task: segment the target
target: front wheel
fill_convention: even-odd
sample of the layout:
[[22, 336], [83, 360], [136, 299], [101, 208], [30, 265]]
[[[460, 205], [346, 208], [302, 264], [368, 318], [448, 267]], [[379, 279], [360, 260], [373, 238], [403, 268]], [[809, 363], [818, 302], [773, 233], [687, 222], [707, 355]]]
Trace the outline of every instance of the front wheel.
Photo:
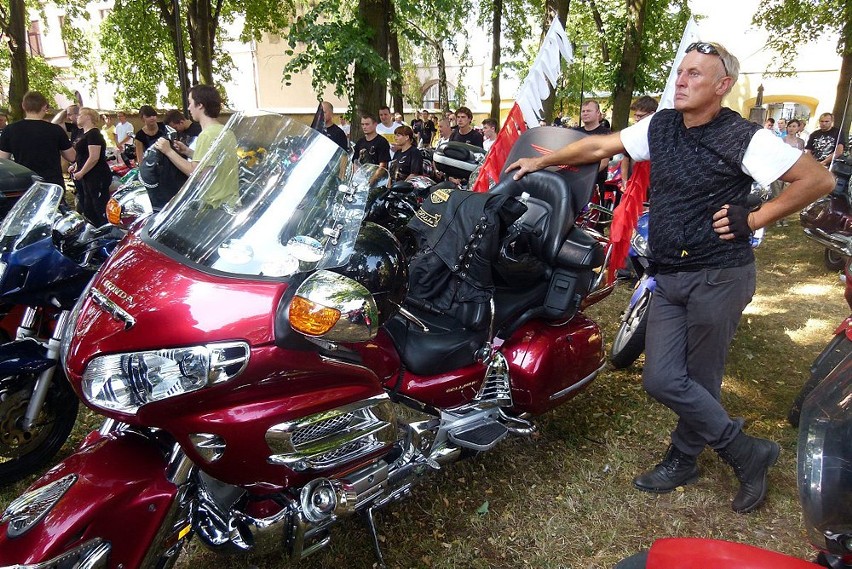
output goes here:
[[625, 368], [631, 365], [642, 353], [645, 347], [645, 339], [648, 316], [648, 310], [650, 306], [652, 291], [646, 290], [632, 307], [628, 308], [628, 312], [623, 321], [614, 339], [613, 344], [611, 358], [612, 365], [617, 369]]
[[31, 376], [10, 376], [0, 380], [0, 484], [8, 484], [19, 480], [37, 471], [48, 464], [66, 441], [75, 423], [78, 410], [78, 400], [65, 377], [58, 370], [54, 375], [43, 406], [32, 428], [24, 429], [22, 425], [35, 381]]
[[831, 271], [839, 271], [844, 269], [846, 260], [843, 255], [831, 249], [827, 248], [826, 247], [824, 255], [824, 263], [826, 268]]

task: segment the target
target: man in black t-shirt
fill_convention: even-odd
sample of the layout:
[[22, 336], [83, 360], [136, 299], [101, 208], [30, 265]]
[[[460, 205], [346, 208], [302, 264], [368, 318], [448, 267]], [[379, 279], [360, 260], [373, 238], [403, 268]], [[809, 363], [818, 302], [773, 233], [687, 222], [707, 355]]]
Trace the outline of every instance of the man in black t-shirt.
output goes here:
[[334, 112], [333, 105], [327, 101], [323, 101], [322, 106], [324, 118], [325, 135], [343, 149], [348, 152], [349, 148], [348, 138], [343, 130], [339, 126], [334, 123]]
[[[590, 135], [604, 135], [612, 133], [610, 129], [601, 124], [602, 115], [598, 101], [593, 100], [588, 100], [583, 103], [581, 110], [581, 119], [583, 126], [574, 127], [574, 130]], [[597, 178], [597, 184], [601, 199], [601, 203], [603, 203], [603, 188], [607, 178], [607, 168], [609, 161], [609, 157], [601, 161]]]
[[177, 133], [175, 139], [188, 145], [192, 143], [201, 133], [202, 129], [199, 123], [187, 119], [181, 111], [177, 110], [173, 110], [166, 113], [163, 120], [164, 124], [174, 129]]
[[378, 165], [386, 169], [390, 161], [390, 143], [383, 137], [378, 135], [376, 131], [376, 126], [378, 123], [376, 117], [370, 114], [364, 114], [361, 118], [361, 127], [365, 136], [357, 141], [354, 148], [354, 159], [363, 164], [369, 163]]
[[819, 129], [811, 134], [805, 147], [805, 151], [813, 155], [815, 159], [827, 167], [829, 167], [833, 159], [843, 153], [844, 147], [838, 140], [840, 136], [839, 129], [833, 127], [833, 115], [830, 113], [823, 113], [819, 119]]
[[75, 161], [76, 153], [64, 129], [59, 125], [45, 121], [44, 117], [48, 109], [47, 99], [40, 93], [30, 90], [23, 96], [22, 105], [25, 115], [23, 120], [9, 124], [0, 135], [0, 158], [9, 158], [14, 155], [14, 161], [32, 170], [46, 181], [64, 187], [64, 183], [60, 155], [70, 162]]
[[472, 127], [472, 111], [466, 107], [460, 107], [455, 113], [458, 129], [454, 131], [450, 138], [450, 141], [466, 143], [483, 148], [483, 134]]

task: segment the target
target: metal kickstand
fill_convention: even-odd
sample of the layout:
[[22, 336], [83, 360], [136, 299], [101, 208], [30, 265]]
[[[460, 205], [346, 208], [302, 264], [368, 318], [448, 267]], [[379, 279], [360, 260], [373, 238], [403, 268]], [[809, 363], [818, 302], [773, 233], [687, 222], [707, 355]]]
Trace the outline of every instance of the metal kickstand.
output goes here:
[[370, 507], [363, 512], [362, 516], [371, 535], [374, 552], [377, 562], [377, 567], [380, 569], [387, 569], [380, 546], [374, 515], [374, 508]]

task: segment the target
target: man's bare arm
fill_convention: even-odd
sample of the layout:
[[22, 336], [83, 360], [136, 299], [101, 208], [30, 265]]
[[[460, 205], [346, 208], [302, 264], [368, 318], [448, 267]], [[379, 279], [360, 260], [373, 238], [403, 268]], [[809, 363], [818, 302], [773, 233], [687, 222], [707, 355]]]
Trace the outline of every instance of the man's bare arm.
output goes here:
[[608, 135], [590, 136], [562, 148], [552, 153], [536, 158], [522, 158], [513, 163], [506, 168], [506, 172], [516, 170], [514, 179], [519, 179], [526, 173], [543, 169], [550, 166], [563, 165], [576, 165], [597, 163], [625, 150], [619, 133], [613, 133]]
[[[834, 188], [835, 182], [833, 175], [809, 154], [803, 154], [794, 164], [780, 179], [790, 184], [779, 196], [763, 204], [759, 210], [749, 213], [748, 218], [749, 229], [754, 230], [766, 226], [803, 208], [819, 198], [827, 194]], [[727, 207], [724, 207], [714, 214], [714, 229], [721, 239], [733, 239], [735, 235], [731, 234], [730, 221], [727, 215]]]

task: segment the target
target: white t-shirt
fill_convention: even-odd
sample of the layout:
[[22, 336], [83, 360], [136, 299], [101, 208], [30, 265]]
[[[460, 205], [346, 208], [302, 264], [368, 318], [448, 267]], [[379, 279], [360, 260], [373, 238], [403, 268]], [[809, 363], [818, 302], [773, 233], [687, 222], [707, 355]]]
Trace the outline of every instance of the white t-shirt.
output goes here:
[[[761, 129], [754, 134], [746, 150], [741, 167], [743, 172], [763, 186], [768, 186], [789, 170], [801, 156], [801, 152], [786, 144], [769, 130]], [[653, 114], [632, 126], [619, 131], [622, 143], [629, 154], [635, 161], [645, 161], [651, 159], [648, 137], [649, 128]]]
[[391, 151], [390, 154], [392, 159], [395, 153], [393, 148], [395, 143], [394, 132], [399, 126], [403, 126], [401, 122], [395, 121], [388, 127], [384, 126], [384, 124], [380, 122], [376, 125], [376, 133], [380, 135], [387, 140], [391, 146]]
[[[117, 123], [115, 126], [115, 130], [117, 141], [120, 143], [126, 136], [133, 135], [135, 131], [133, 125], [128, 121], [124, 123]], [[125, 141], [125, 144], [129, 144], [132, 143], [132, 138]]]
[[486, 152], [489, 150], [496, 140], [496, 139], [492, 140], [487, 138], [484, 138], [483, 143], [483, 147]]

